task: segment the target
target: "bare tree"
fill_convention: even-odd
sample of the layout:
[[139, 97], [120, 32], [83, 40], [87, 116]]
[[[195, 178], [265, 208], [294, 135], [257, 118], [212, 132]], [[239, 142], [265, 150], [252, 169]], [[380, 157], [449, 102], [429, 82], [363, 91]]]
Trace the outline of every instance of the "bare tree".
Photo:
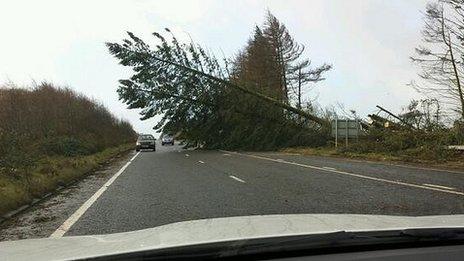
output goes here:
[[421, 130], [431, 131], [443, 128], [442, 119], [442, 114], [440, 104], [437, 99], [430, 99], [412, 100], [407, 106], [402, 109], [402, 113], [398, 115], [404, 122], [413, 126], [417, 129], [423, 129]]
[[441, 101], [452, 105], [454, 110], [459, 113], [461, 118], [464, 118], [464, 99], [462, 87], [464, 44], [464, 13], [462, 9], [464, 6], [463, 0], [439, 0], [438, 3], [429, 3], [426, 7], [424, 22], [424, 27], [422, 33], [424, 42], [427, 46], [420, 46], [415, 49], [416, 55], [411, 57], [412, 61], [418, 64], [422, 71], [419, 75], [421, 78], [426, 80], [430, 84], [424, 85], [413, 85], [417, 90], [428, 95], [435, 97]]
[[321, 76], [326, 72], [332, 68], [332, 66], [327, 64], [322, 64], [324, 65], [314, 68], [310, 67], [311, 63], [310, 60], [304, 60], [297, 63], [293, 68], [294, 73], [290, 77], [290, 82], [294, 85], [293, 89], [297, 97], [297, 108], [302, 109], [302, 97], [304, 93], [303, 88], [308, 87], [308, 83], [314, 83], [325, 80], [325, 78]]

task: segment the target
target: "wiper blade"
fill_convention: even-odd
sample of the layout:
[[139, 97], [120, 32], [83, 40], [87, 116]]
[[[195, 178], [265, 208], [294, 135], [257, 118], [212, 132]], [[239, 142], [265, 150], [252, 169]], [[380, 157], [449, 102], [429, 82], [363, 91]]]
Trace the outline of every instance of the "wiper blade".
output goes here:
[[276, 237], [260, 238], [239, 240], [195, 245], [153, 250], [95, 258], [95, 260], [127, 260], [143, 258], [151, 260], [213, 259], [222, 258], [253, 257], [263, 258], [281, 256], [292, 256], [302, 252], [311, 255], [322, 253], [326, 254], [330, 253], [356, 251], [365, 251], [383, 249], [395, 249], [411, 247], [421, 247], [441, 245], [464, 244], [464, 228], [433, 228], [429, 229], [412, 229], [383, 231], [349, 232], [343, 231], [331, 233]]
[[295, 246], [299, 245], [314, 246], [329, 246], [351, 244], [382, 243], [408, 242], [419, 241], [434, 241], [457, 240], [464, 240], [464, 228], [428, 228], [424, 229], [421, 228], [417, 229], [392, 230], [380, 231], [352, 232], [343, 231], [323, 234], [313, 234], [300, 236], [284, 237], [277, 238], [274, 240], [267, 241], [265, 238], [262, 243], [252, 244], [249, 246], [265, 247], [275, 245], [282, 247], [283, 246]]
[[241, 248], [237, 249], [237, 253], [244, 254], [258, 253], [265, 251], [274, 251], [276, 252], [302, 250], [308, 250], [331, 249], [331, 251], [338, 248], [348, 249], [363, 246], [372, 246], [378, 248], [383, 248], [394, 245], [398, 245], [402, 248], [418, 243], [422, 246], [438, 244], [455, 244], [457, 243], [464, 244], [464, 228], [432, 228], [428, 229], [413, 229], [380, 231], [354, 232], [348, 232], [342, 231], [333, 233], [298, 236], [264, 239], [253, 243], [249, 242], [244, 242]]
[[464, 237], [464, 228], [428, 228], [426, 229], [406, 229], [401, 231], [401, 236], [419, 239], [437, 239], [442, 240], [459, 239], [463, 239]]

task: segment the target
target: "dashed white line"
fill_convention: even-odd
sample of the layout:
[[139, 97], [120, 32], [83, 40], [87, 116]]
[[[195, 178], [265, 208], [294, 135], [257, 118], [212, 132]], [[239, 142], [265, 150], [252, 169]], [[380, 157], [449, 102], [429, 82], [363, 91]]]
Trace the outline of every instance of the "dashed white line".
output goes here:
[[329, 170], [336, 170], [336, 168], [331, 167], [327, 167], [325, 166], [321, 168], [323, 168]]
[[221, 155], [225, 156], [231, 156], [231, 155], [227, 153], [225, 153]]
[[451, 190], [455, 190], [455, 188], [451, 187], [444, 186], [432, 184], [425, 183], [421, 185], [432, 187], [444, 189]]
[[141, 152], [138, 152], [115, 174], [94, 194], [78, 209], [74, 213], [55, 231], [49, 236], [52, 238], [58, 238], [63, 236], [81, 216], [89, 209], [92, 205], [106, 190], [124, 171], [130, 164]]
[[189, 154], [185, 154], [185, 157], [189, 157], [190, 155]]
[[416, 184], [398, 181], [389, 180], [387, 179], [379, 178], [358, 174], [343, 171], [326, 169], [325, 168], [309, 165], [293, 162], [281, 161], [271, 158], [249, 154], [245, 154], [237, 152], [223, 151], [225, 152], [232, 153], [244, 156], [265, 160], [292, 165], [308, 168], [330, 172], [359, 178], [377, 181], [392, 184], [422, 189], [442, 192], [457, 195], [464, 196], [464, 192], [454, 191], [446, 189], [436, 187], [432, 187]]
[[246, 183], [245, 181], [239, 178], [232, 175], [229, 176], [229, 177], [239, 182]]
[[198, 162], [202, 164], [206, 163], [200, 160]]

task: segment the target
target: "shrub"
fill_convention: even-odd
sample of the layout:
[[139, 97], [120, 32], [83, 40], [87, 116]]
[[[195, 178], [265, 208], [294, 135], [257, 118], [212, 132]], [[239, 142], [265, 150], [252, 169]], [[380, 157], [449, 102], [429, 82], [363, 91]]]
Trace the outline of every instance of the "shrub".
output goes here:
[[0, 86], [0, 167], [3, 171], [7, 169], [30, 166], [41, 156], [52, 155], [65, 156], [69, 157], [90, 154], [101, 151], [107, 148], [134, 141], [136, 134], [128, 122], [115, 118], [103, 105], [80, 94], [68, 88], [60, 88], [48, 83], [43, 83], [32, 88], [19, 88], [15, 86]]
[[45, 155], [58, 155], [69, 156], [86, 155], [94, 153], [96, 149], [91, 147], [88, 145], [84, 144], [84, 142], [78, 139], [71, 137], [60, 137], [53, 139], [49, 139], [45, 141], [41, 144], [41, 148]]
[[462, 134], [454, 128], [449, 129], [443, 128], [438, 128], [430, 131], [420, 130], [410, 130], [406, 129], [400, 130], [376, 129], [371, 129], [365, 137], [361, 138], [359, 142], [351, 142], [347, 148], [340, 146], [339, 151], [343, 153], [349, 152], [362, 153], [373, 153], [386, 154], [399, 157], [409, 161], [425, 160], [440, 161], [445, 161], [451, 159], [455, 159], [458, 155], [455, 151], [447, 149], [447, 145], [460, 143], [454, 143], [459, 139], [455, 138]]

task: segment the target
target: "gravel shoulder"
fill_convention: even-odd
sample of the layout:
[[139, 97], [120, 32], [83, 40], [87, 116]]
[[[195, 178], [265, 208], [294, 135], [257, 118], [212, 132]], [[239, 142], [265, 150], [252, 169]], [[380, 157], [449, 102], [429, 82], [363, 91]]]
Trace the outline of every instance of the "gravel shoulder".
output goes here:
[[129, 151], [113, 158], [109, 162], [80, 181], [60, 191], [58, 194], [54, 195], [4, 222], [0, 226], [0, 241], [48, 237], [75, 211], [89, 198], [115, 173], [136, 153], [133, 151]]

